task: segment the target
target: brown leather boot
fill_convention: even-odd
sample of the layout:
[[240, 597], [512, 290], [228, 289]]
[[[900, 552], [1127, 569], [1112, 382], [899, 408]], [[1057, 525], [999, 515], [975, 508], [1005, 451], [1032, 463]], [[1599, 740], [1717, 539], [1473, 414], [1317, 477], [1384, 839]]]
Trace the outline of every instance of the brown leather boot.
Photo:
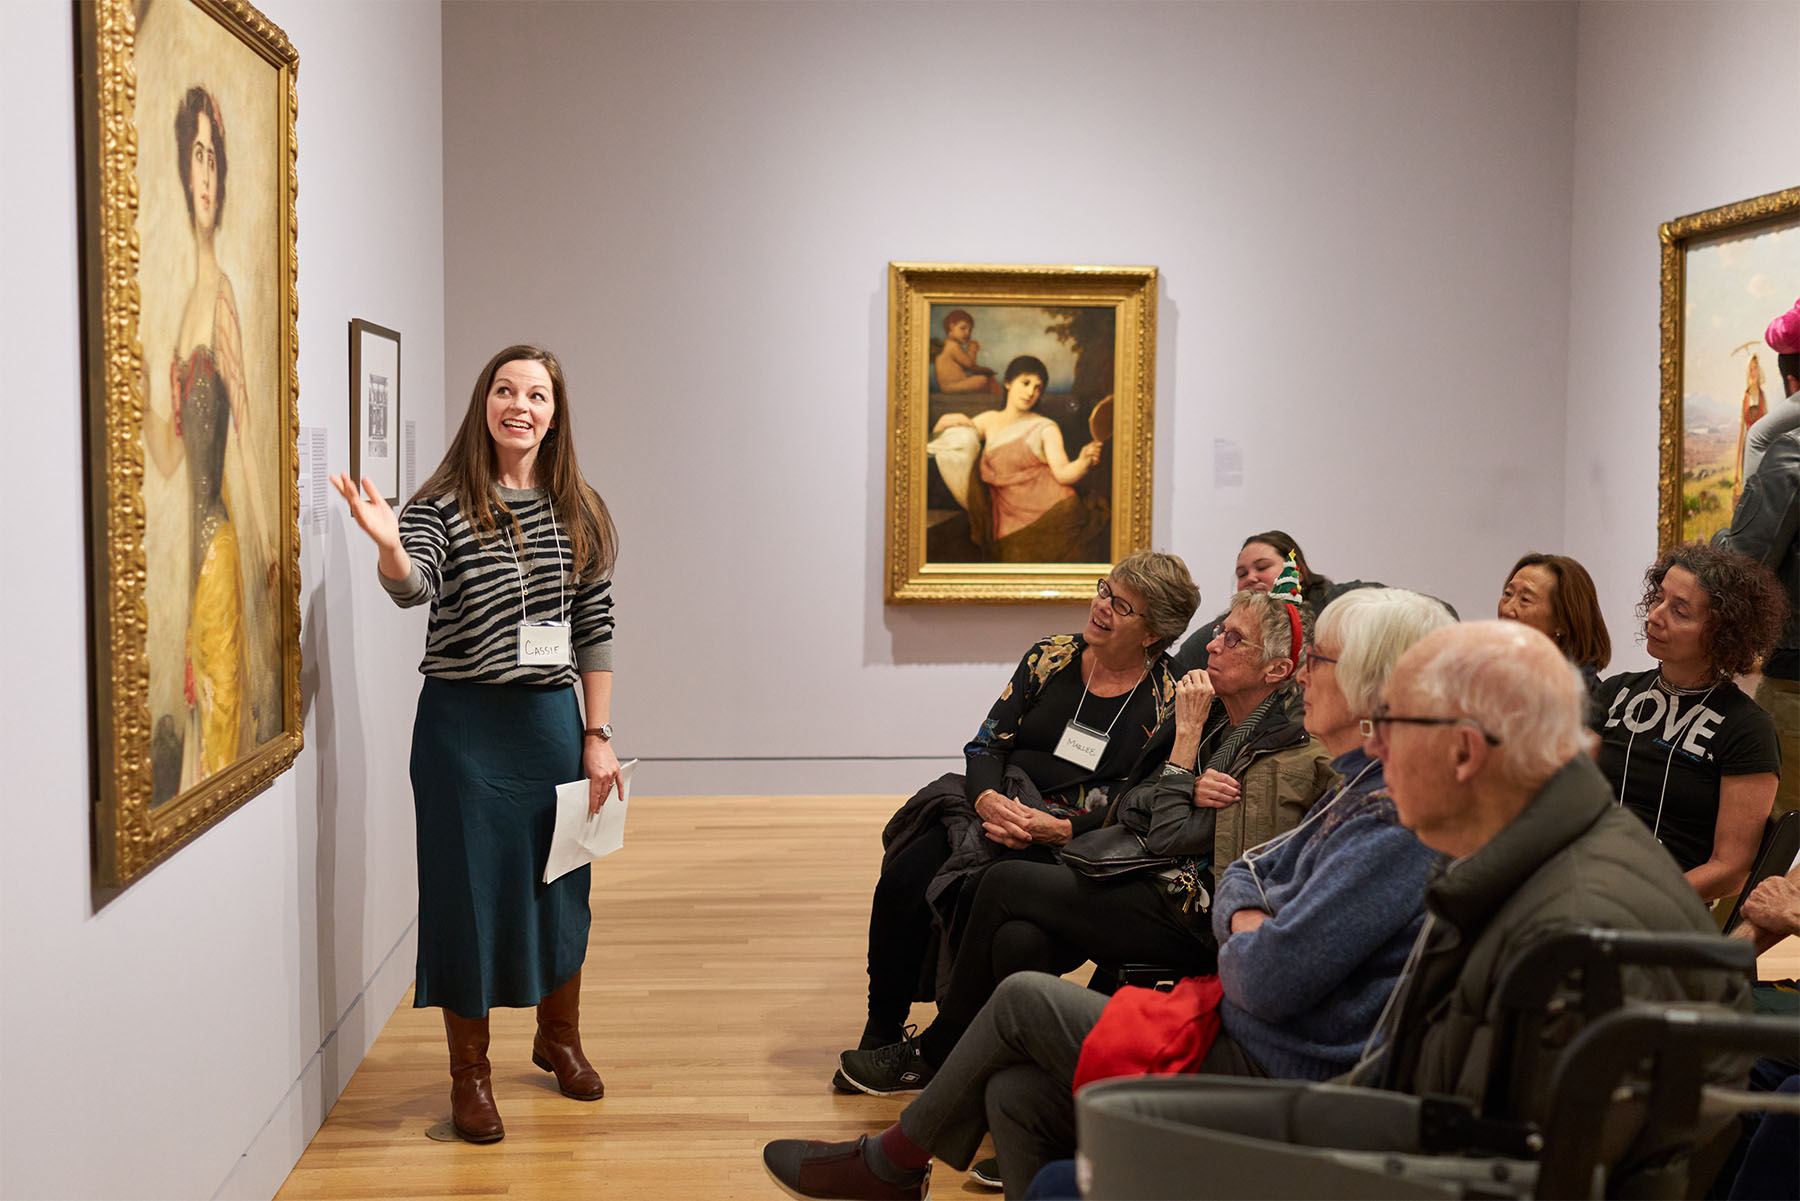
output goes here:
[[452, 1081], [451, 1098], [453, 1127], [464, 1140], [474, 1143], [487, 1143], [504, 1138], [504, 1128], [492, 1097], [490, 1065], [487, 1056], [489, 1041], [489, 1022], [487, 1017], [467, 1019], [445, 1007], [443, 1011], [450, 1056]]
[[532, 1061], [538, 1068], [555, 1073], [562, 1094], [586, 1102], [604, 1097], [604, 1082], [583, 1054], [578, 1028], [581, 972], [577, 971], [566, 983], [539, 1001], [537, 1008], [537, 1031], [534, 1043]]

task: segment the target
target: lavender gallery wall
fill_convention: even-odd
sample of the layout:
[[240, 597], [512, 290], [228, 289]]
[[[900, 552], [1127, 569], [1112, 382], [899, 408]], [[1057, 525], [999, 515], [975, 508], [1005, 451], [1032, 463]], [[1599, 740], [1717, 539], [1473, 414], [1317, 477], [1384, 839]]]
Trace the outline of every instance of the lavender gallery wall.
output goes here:
[[[1466, 612], [1490, 612], [1505, 569], [1523, 549], [1559, 544], [1564, 526], [1562, 443], [1574, 122], [1576, 8], [1562, 5], [450, 4], [445, 7], [446, 151], [447, 375], [464, 389], [490, 351], [515, 338], [541, 339], [564, 355], [579, 408], [578, 447], [622, 526], [616, 719], [623, 751], [649, 758], [641, 786], [651, 792], [905, 792], [952, 766], [1019, 655], [1037, 636], [1082, 625], [1082, 608], [898, 608], [882, 604], [887, 261], [1150, 264], [1163, 270], [1157, 379], [1155, 543], [1188, 558], [1204, 590], [1203, 620], [1222, 609], [1239, 540], [1271, 525], [1291, 530], [1324, 573], [1407, 584], [1444, 596]], [[1214, 473], [1218, 443], [1242, 456], [1241, 483]]]
[[[424, 616], [396, 611], [375, 583], [372, 556], [338, 515], [302, 536], [304, 752], [289, 773], [96, 912], [90, 903], [79, 257], [72, 6], [47, 0], [0, 5], [0, 90], [19, 119], [9, 147], [32, 177], [0, 200], [5, 345], [23, 380], [11, 487], [30, 517], [5, 524], [4, 669], [5, 830], [0, 843], [0, 1080], [0, 1194], [9, 1197], [269, 1197], [275, 1192], [412, 979], [413, 831], [405, 758]], [[325, 430], [333, 463], [348, 466], [347, 320], [364, 315], [405, 332], [408, 393], [422, 401], [421, 453], [435, 459], [443, 447], [440, 13], [436, 3], [262, 2], [299, 51], [299, 422]]]

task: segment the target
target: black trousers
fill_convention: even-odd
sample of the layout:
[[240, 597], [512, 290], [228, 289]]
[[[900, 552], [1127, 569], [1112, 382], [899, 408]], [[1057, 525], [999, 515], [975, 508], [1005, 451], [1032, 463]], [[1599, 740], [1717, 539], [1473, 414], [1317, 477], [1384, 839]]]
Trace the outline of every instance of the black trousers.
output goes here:
[[1097, 882], [1060, 863], [1006, 861], [991, 866], [981, 877], [936, 1022], [921, 1035], [920, 1049], [928, 1061], [939, 1067], [1003, 978], [1031, 970], [1059, 976], [1090, 959], [1140, 961], [1173, 966], [1192, 976], [1216, 971], [1217, 947], [1204, 923], [1190, 926], [1177, 917], [1161, 894], [1162, 885], [1151, 876]]
[[[949, 930], [935, 931], [933, 911], [926, 901], [927, 888], [950, 856], [949, 840], [943, 826], [936, 826], [884, 863], [872, 896], [868, 945], [868, 1018], [872, 1024], [897, 1028], [904, 1024], [913, 1001], [933, 996], [933, 963], [938, 936], [958, 946], [975, 893], [974, 878], [963, 885]], [[1052, 864], [1053, 852], [1042, 846], [1013, 851], [996, 848], [1003, 861], [1016, 860]]]

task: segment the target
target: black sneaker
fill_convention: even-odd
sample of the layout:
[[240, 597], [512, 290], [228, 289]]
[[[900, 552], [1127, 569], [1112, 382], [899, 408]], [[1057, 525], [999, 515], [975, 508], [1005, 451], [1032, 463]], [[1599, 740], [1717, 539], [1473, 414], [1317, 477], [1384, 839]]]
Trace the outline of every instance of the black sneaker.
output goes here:
[[1004, 1183], [1000, 1174], [997, 1158], [989, 1156], [975, 1163], [969, 1170], [968, 1179], [973, 1183], [988, 1190], [1003, 1191]]
[[916, 1038], [908, 1038], [878, 1049], [845, 1051], [841, 1054], [839, 1076], [859, 1091], [876, 1096], [885, 1096], [924, 1089], [935, 1073], [935, 1069], [928, 1064], [919, 1050]]

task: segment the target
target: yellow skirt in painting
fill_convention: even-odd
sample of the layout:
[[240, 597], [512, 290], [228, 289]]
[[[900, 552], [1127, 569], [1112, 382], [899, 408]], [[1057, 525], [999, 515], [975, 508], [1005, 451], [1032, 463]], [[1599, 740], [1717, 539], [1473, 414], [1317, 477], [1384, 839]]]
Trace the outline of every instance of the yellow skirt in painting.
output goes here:
[[230, 522], [220, 522], [210, 540], [196, 581], [187, 639], [188, 665], [191, 675], [190, 703], [195, 712], [201, 743], [198, 759], [201, 778], [208, 777], [235, 762], [239, 752], [243, 690], [242, 669], [243, 657], [242, 602], [237, 535]]

